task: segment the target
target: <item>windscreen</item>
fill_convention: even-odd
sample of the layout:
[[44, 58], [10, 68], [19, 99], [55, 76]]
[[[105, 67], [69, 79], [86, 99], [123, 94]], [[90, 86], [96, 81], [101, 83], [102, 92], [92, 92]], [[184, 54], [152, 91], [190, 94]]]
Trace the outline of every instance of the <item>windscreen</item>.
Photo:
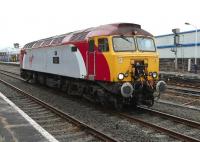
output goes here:
[[119, 51], [117, 52], [124, 51], [134, 51], [136, 50], [135, 46], [135, 42], [133, 37], [129, 37], [121, 36], [119, 37], [113, 37], [113, 45], [114, 51]]
[[156, 50], [154, 42], [154, 40], [150, 38], [142, 37], [137, 37], [137, 41], [138, 49], [141, 51], [155, 51]]

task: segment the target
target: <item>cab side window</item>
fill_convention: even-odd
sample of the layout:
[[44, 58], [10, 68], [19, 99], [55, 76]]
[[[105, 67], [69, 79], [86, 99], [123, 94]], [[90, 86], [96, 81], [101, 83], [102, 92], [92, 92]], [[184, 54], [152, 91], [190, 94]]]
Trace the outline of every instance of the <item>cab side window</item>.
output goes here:
[[98, 51], [101, 52], [108, 52], [109, 51], [109, 47], [108, 40], [107, 38], [101, 38], [99, 39], [98, 40]]
[[94, 40], [90, 40], [89, 43], [89, 50], [88, 48], [89, 52], [94, 52], [94, 47], [95, 45]]

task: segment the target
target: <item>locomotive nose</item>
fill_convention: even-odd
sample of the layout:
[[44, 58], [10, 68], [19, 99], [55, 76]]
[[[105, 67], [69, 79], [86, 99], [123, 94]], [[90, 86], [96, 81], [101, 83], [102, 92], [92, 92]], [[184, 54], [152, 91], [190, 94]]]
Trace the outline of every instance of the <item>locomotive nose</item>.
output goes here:
[[126, 82], [122, 84], [121, 89], [121, 93], [123, 97], [127, 98], [132, 96], [134, 90], [132, 84], [128, 82]]

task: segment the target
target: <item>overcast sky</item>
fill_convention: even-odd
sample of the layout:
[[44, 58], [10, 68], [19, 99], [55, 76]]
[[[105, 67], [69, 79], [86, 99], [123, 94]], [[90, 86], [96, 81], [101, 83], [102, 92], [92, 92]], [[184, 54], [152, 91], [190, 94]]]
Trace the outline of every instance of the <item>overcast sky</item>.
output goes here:
[[97, 26], [104, 24], [119, 22], [125, 22], [141, 24], [142, 28], [150, 32], [154, 35], [159, 35], [171, 33], [171, 28], [180, 28], [181, 31], [194, 30], [193, 26], [188, 26], [183, 23], [188, 22], [200, 28], [200, 0], [0, 0], [0, 48], [13, 46], [13, 43], [17, 42], [23, 45], [28, 42], [35, 40], [52, 36], [86, 28]]

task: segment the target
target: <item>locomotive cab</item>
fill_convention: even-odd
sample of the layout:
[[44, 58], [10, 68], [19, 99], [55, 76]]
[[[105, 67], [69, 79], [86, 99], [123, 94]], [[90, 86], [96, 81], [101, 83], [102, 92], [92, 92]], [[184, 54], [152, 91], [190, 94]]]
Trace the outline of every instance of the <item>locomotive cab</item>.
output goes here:
[[[160, 83], [156, 86], [158, 81], [159, 65], [159, 58], [153, 38], [148, 36], [122, 35], [116, 35], [112, 36], [102, 36], [94, 37], [89, 40], [90, 50], [88, 54], [88, 66], [92, 65], [92, 71], [90, 70], [87, 72], [89, 73], [88, 78], [98, 80], [98, 76], [105, 76], [108, 72], [101, 66], [101, 59], [98, 57], [102, 54], [106, 59], [108, 63], [110, 71], [110, 82], [109, 86], [114, 86], [115, 90], [112, 90], [112, 92], [122, 97], [122, 101], [128, 104], [132, 103], [134, 101], [140, 104], [151, 106], [153, 105], [155, 94], [160, 94], [166, 87], [164, 82]], [[101, 70], [101, 72], [94, 72], [97, 70]], [[162, 88], [160, 90], [157, 88]]]

